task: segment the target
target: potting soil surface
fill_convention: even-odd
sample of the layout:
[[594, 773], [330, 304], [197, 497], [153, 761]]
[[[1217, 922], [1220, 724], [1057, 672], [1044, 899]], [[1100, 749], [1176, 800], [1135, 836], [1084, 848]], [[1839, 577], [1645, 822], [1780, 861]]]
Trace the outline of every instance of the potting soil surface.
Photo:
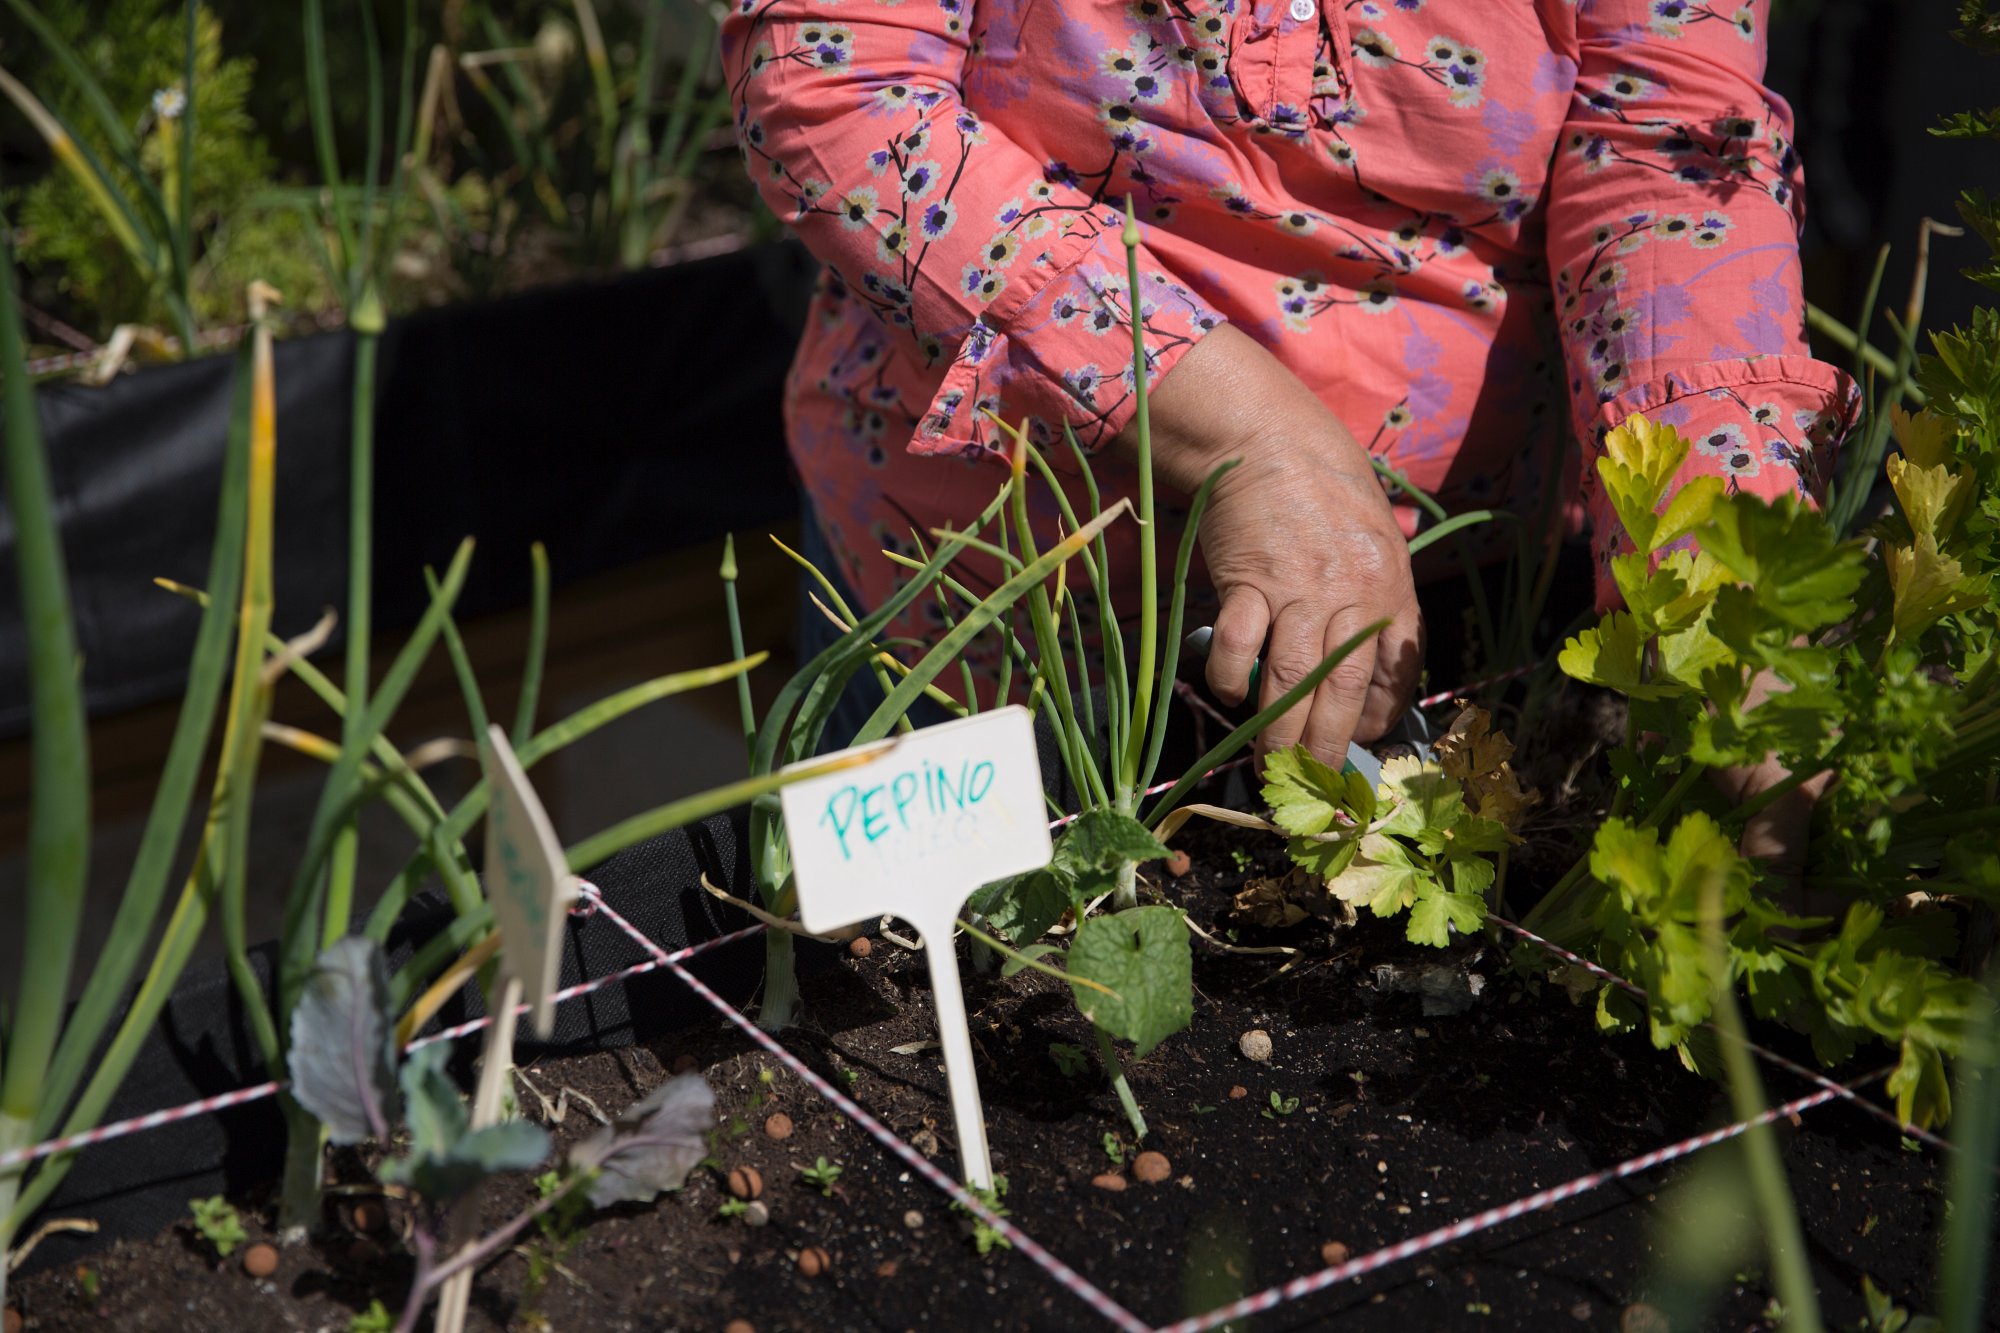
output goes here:
[[[1727, 1122], [1725, 1095], [1638, 1035], [1606, 1037], [1558, 985], [1517, 977], [1483, 939], [1440, 952], [1405, 943], [1399, 921], [1258, 931], [1231, 918], [1230, 899], [1247, 878], [1285, 870], [1277, 840], [1191, 827], [1192, 870], [1149, 885], [1211, 932], [1299, 948], [1299, 955], [1226, 955], [1197, 940], [1195, 1022], [1130, 1069], [1151, 1132], [1138, 1143], [1099, 1067], [1093, 1037], [1061, 983], [1037, 974], [968, 977], [968, 999], [994, 1159], [1013, 1221], [1141, 1318], [1159, 1325], [1507, 1202]], [[583, 1098], [614, 1115], [692, 1059], [719, 1095], [715, 1161], [657, 1204], [609, 1209], [561, 1243], [532, 1232], [477, 1279], [471, 1329], [722, 1329], [740, 1319], [756, 1330], [1091, 1329], [1104, 1321], [1024, 1256], [999, 1247], [984, 1255], [948, 1201], [736, 1029], [720, 1021], [658, 1043], [541, 1063], [527, 1076], [552, 1102], [573, 1094], [553, 1136], [563, 1145], [596, 1127]], [[1236, 1324], [1241, 1329], [1614, 1329], [1655, 1326], [1642, 1304], [1664, 1279], [1662, 1231], [1690, 1218], [1711, 1239], [1743, 1227], [1712, 1328], [1770, 1328], [1770, 1291], [1748, 1198], [1695, 1214], [1675, 1189], [1726, 1148], [1626, 1180]], [[277, 1272], [260, 1281], [216, 1257], [189, 1225], [14, 1285], [29, 1330], [339, 1329], [377, 1298], [394, 1313], [409, 1281], [398, 1200], [377, 1201], [363, 1158], [338, 1153], [326, 1236], [283, 1251]], [[1830, 1326], [1861, 1320], [1863, 1275], [1910, 1309], [1930, 1308], [1944, 1173], [1935, 1153], [1904, 1144], [1891, 1126], [1836, 1103], [1777, 1127]], [[957, 1165], [922, 956], [878, 936], [870, 952], [807, 984], [803, 1017], [783, 1043], [949, 1171]], [[1464, 1012], [1427, 1014], [1406, 980], [1438, 967], [1481, 984]], [[767, 1225], [721, 1215], [730, 1167], [758, 1170]], [[525, 1179], [486, 1192], [488, 1226], [534, 1199]], [[1142, 1183], [1132, 1165], [1142, 1147], [1169, 1159], [1166, 1179]], [[1765, 1070], [1773, 1103], [1811, 1090], [1800, 1078]], [[1270, 1059], [1246, 1059], [1238, 1039], [1251, 1028], [1269, 1032]], [[269, 1199], [241, 1200], [255, 1241], [270, 1223]], [[800, 1175], [822, 1156], [841, 1169], [827, 1190]], [[798, 1256], [812, 1246], [826, 1252], [826, 1272], [805, 1277]], [[781, 1141], [765, 1125], [780, 1112], [793, 1126]], [[526, 1114], [550, 1118], [525, 1089]]]

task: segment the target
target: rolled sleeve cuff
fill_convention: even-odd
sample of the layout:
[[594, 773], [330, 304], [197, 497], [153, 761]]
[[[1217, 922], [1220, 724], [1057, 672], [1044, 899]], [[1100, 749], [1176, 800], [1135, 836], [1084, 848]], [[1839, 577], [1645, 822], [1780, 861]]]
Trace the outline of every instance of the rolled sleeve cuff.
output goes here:
[[[1006, 284], [962, 338], [908, 448], [915, 454], [955, 454], [991, 447], [994, 429], [989, 413], [1011, 423], [1027, 420], [1030, 437], [1040, 443], [1056, 442], [1067, 424], [1087, 449], [1097, 449], [1121, 432], [1137, 409], [1126, 252], [1119, 235], [1124, 219], [1114, 211], [1104, 211], [1085, 218], [1020, 271], [1005, 272]], [[1140, 308], [1149, 388], [1222, 318], [1184, 284], [1169, 276], [1142, 245], [1139, 250]]]
[[1617, 607], [1621, 601], [1609, 569], [1613, 558], [1633, 550], [1597, 477], [1595, 465], [1607, 433], [1635, 413], [1673, 428], [1693, 445], [1668, 494], [1700, 476], [1720, 476], [1730, 493], [1750, 494], [1769, 500], [1789, 492], [1817, 505], [1844, 439], [1859, 418], [1860, 394], [1851, 377], [1835, 367], [1806, 356], [1782, 355], [1709, 362], [1679, 370], [1602, 402], [1586, 435], [1589, 456], [1583, 479], [1597, 561], [1596, 600], [1600, 610]]

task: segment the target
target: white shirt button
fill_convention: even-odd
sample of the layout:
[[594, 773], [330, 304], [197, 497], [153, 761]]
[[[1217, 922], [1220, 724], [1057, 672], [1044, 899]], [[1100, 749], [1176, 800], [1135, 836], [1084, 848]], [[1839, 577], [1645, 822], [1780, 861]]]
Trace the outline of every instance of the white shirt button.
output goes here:
[[1290, 0], [1289, 11], [1290, 15], [1294, 20], [1302, 23], [1312, 20], [1316, 13], [1316, 7], [1315, 0]]

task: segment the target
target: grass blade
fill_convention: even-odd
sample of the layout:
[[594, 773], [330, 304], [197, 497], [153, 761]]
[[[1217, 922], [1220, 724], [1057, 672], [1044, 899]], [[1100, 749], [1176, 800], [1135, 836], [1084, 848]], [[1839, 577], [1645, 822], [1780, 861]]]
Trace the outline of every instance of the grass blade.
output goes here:
[[336, 188], [343, 179], [339, 164], [331, 99], [322, 0], [304, 0], [302, 27], [305, 49], [307, 102], [322, 179], [330, 186], [335, 230], [340, 243], [339, 261], [342, 272], [352, 274], [358, 258], [358, 247], [352, 217], [348, 209], [344, 191]]
[[794, 709], [831, 663], [858, 642], [869, 643], [890, 621], [918, 597], [964, 547], [969, 534], [977, 533], [995, 518], [1010, 492], [1004, 486], [966, 531], [944, 539], [916, 577], [908, 581], [871, 614], [861, 619], [849, 635], [829, 646], [799, 668], [778, 692], [759, 730], [755, 755], [750, 766], [752, 773], [770, 772]]
[[1979, 1009], [1968, 1029], [1958, 1064], [1957, 1122], [1953, 1138], [1958, 1150], [1952, 1157], [1938, 1299], [1944, 1333], [1973, 1333], [1982, 1326], [1985, 1279], [1993, 1253], [1994, 1170], [2000, 1153], [2000, 1096], [1994, 1082], [2000, 1078], [2000, 1028], [1993, 996], [2000, 990], [2000, 968], [1989, 968], [1987, 981], [1978, 994]]
[[321, 872], [335, 832], [348, 805], [365, 751], [394, 713], [439, 632], [442, 621], [463, 584], [474, 543], [468, 538], [460, 545], [443, 581], [442, 596], [434, 600], [401, 650], [365, 712], [365, 720], [324, 783], [305, 843], [305, 852], [287, 897], [282, 934], [278, 995], [280, 1012], [289, 1013], [311, 969], [318, 932], [309, 928], [320, 912], [325, 884]]
[[[524, 769], [646, 704], [693, 689], [724, 681], [762, 664], [769, 656], [762, 652], [736, 662], [655, 678], [588, 705], [534, 737], [517, 752]], [[409, 893], [416, 887], [415, 863], [425, 855], [421, 853], [404, 869], [369, 918], [364, 933], [378, 942], [384, 941]], [[459, 843], [487, 808], [489, 795], [483, 779], [474, 785], [438, 826], [436, 836], [446, 846]], [[486, 910], [474, 885], [469, 899], [453, 902], [464, 917]]]
[[[1122, 501], [1063, 540], [1012, 577], [974, 608], [902, 679], [856, 735], [856, 745], [881, 738], [929, 683], [966, 648], [973, 638], [995, 620], [1010, 605], [1032, 589], [1042, 589], [1044, 581], [1062, 564], [1088, 545], [1093, 537], [1131, 508]], [[941, 541], [940, 553], [952, 546], [950, 536]], [[929, 581], [913, 581], [904, 592]]]
[[[26, 860], [26, 891], [19, 937], [24, 966], [0, 1078], [0, 1147], [17, 1147], [40, 1110], [45, 1079], [61, 1026], [82, 914], [90, 835], [89, 751], [64, 561], [36, 399], [29, 382], [10, 235], [5, 218], [0, 218], [0, 418], [6, 426], [1, 458], [15, 533], [17, 573], [28, 653], [29, 698], [32, 706], [31, 811]], [[18, 1176], [0, 1187], [0, 1205], [7, 1204]]]
[[1429, 546], [1448, 536], [1454, 536], [1464, 529], [1491, 521], [1503, 519], [1512, 521], [1515, 516], [1507, 512], [1488, 509], [1462, 512], [1416, 535], [1408, 543], [1408, 552], [1413, 557]]
[[1149, 827], [1156, 826], [1161, 818], [1216, 765], [1229, 759], [1272, 721], [1310, 694], [1332, 669], [1363, 643], [1386, 628], [1389, 622], [1383, 619], [1363, 629], [1341, 644], [1291, 689], [1232, 731], [1192, 765], [1169, 791], [1140, 820]]
[[150, 281], [158, 272], [157, 239], [143, 230], [127, 195], [90, 147], [61, 117], [47, 108], [4, 69], [0, 67], [0, 93], [5, 95], [40, 134], [54, 159], [76, 179], [142, 275]]
[[[532, 736], [544, 671], [548, 636], [550, 601], [550, 569], [545, 545], [536, 541], [531, 547], [532, 586], [529, 636], [521, 686], [510, 741], [518, 752]], [[735, 652], [738, 659], [743, 656], [739, 647]]]
[[[117, 160], [140, 191], [140, 201], [145, 205], [153, 226], [145, 229], [156, 248], [161, 237], [171, 235], [173, 229], [170, 212], [150, 177], [145, 173], [137, 145], [119, 112], [78, 54], [27, 0], [6, 0], [10, 7], [32, 30], [73, 83]], [[99, 166], [100, 175], [109, 177]]]
[[269, 706], [269, 686], [263, 681], [264, 645], [272, 617], [276, 445], [275, 367], [271, 331], [265, 308], [271, 294], [261, 283], [251, 283], [250, 308], [253, 321], [249, 409], [249, 448], [244, 564], [230, 710], [216, 786], [223, 812], [220, 911], [228, 967], [268, 1068], [276, 1069], [280, 1054], [276, 1023], [263, 989], [249, 962], [246, 920], [249, 827], [264, 718]]
[[735, 807], [799, 781], [870, 762], [895, 743], [890, 741], [886, 746], [838, 755], [812, 764], [754, 776], [669, 803], [622, 821], [566, 850], [570, 871], [580, 874], [638, 842]]
[[208, 579], [217, 596], [205, 603], [188, 670], [188, 683], [155, 795], [110, 932], [58, 1046], [36, 1127], [37, 1137], [48, 1136], [93, 1057], [113, 1012], [123, 1001], [160, 908], [212, 732], [225, 678], [244, 549], [249, 448], [249, 345], [246, 341], [238, 358]]
[[[1128, 302], [1133, 348], [1136, 458], [1138, 477], [1138, 519], [1140, 526], [1140, 623], [1137, 659], [1134, 667], [1130, 730], [1124, 755], [1115, 758], [1121, 791], [1133, 790], [1147, 737], [1155, 687], [1155, 666], [1158, 650], [1157, 558], [1149, 409], [1148, 365], [1138, 262], [1139, 231], [1128, 194], [1125, 203], [1125, 220], [1121, 237], [1127, 254]], [[1165, 707], [1164, 693], [1159, 706]]]
[[1167, 702], [1178, 673], [1185, 612], [1185, 594], [1200, 523], [1217, 484], [1226, 473], [1240, 464], [1240, 460], [1229, 460], [1212, 471], [1193, 497], [1177, 554], [1168, 624], [1160, 670], [1160, 707], [1153, 721], [1144, 762], [1133, 791], [1134, 800], [1152, 784], [1165, 743], [1169, 710]]

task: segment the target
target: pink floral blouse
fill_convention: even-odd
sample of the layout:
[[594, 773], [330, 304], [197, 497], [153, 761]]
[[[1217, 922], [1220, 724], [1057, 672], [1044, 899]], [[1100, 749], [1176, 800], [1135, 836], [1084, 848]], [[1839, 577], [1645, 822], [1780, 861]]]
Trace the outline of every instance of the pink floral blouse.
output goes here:
[[[1696, 443], [1682, 478], [1709, 472], [1758, 495], [1816, 492], [1858, 402], [1849, 377], [1807, 353], [1796, 239], [1802, 199], [1788, 106], [1763, 86], [1766, 6], [1637, 0], [738, 0], [723, 42], [742, 148], [765, 196], [827, 266], [786, 395], [792, 452], [846, 576], [869, 605], [886, 598], [899, 574], [879, 548], [912, 549], [912, 534], [974, 515], [1000, 482], [988, 409], [1059, 445], [1064, 422], [1093, 450], [1124, 428], [1134, 408], [1127, 280], [1118, 209], [1129, 194], [1144, 225], [1138, 305], [1153, 380], [1223, 320], [1253, 336], [1322, 397], [1363, 443], [1452, 509], [1502, 506], [1531, 520], [1567, 438], [1594, 452], [1605, 431], [1636, 410], [1675, 424]], [[1130, 469], [1107, 454], [1093, 464], [1112, 495], [1130, 488]], [[1583, 467], [1583, 493], [1600, 536], [1616, 526]], [[935, 634], [936, 609], [907, 617], [900, 633]]]

